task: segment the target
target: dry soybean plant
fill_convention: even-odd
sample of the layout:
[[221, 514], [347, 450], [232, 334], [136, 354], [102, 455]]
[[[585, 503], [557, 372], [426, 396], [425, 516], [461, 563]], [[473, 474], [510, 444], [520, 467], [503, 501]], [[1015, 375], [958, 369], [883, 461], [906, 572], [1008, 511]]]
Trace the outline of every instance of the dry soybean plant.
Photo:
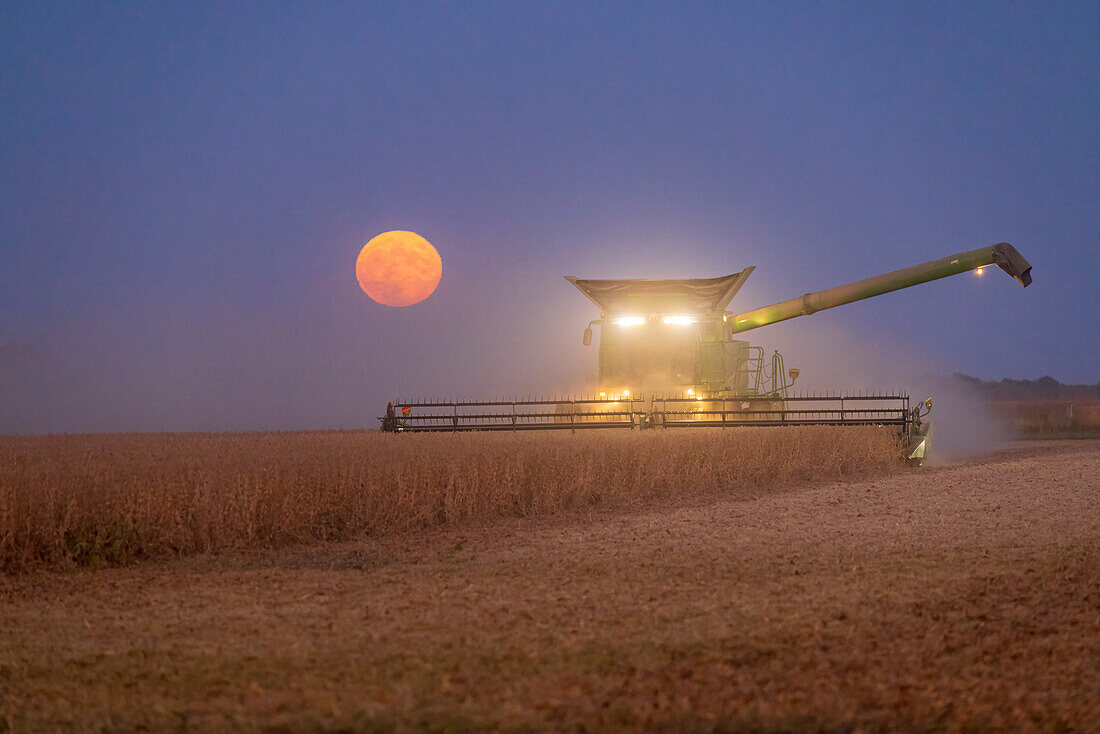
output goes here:
[[355, 432], [67, 436], [0, 439], [0, 572], [11, 573], [35, 569], [122, 564], [135, 560], [333, 540], [502, 517], [538, 515], [578, 506], [624, 503], [653, 496], [713, 490], [740, 494], [787, 482], [860, 476], [898, 466], [901, 448], [892, 432], [874, 428], [795, 427], [758, 429], [506, 434], [389, 435]]

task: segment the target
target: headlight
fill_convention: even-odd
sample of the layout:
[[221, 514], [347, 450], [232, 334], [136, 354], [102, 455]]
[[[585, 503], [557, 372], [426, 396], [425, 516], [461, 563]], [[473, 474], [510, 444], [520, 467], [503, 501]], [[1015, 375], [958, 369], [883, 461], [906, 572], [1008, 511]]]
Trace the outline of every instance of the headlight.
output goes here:
[[665, 316], [662, 320], [663, 323], [667, 325], [688, 325], [694, 323], [695, 319], [690, 316]]
[[621, 317], [616, 320], [617, 325], [624, 326], [633, 326], [645, 324], [645, 317], [639, 316], [628, 316], [626, 317]]

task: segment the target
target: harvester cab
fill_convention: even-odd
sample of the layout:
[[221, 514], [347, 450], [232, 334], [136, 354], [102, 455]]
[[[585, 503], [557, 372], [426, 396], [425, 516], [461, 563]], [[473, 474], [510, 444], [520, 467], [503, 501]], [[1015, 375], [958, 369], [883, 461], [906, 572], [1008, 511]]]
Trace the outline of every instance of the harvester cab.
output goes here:
[[793, 369], [784, 376], [782, 356], [776, 351], [768, 362], [762, 348], [734, 338], [728, 326], [727, 306], [755, 269], [750, 266], [737, 273], [710, 279], [583, 279], [567, 275], [567, 279], [600, 310], [600, 317], [587, 325], [582, 342], [586, 346], [592, 343], [592, 326], [599, 326], [598, 382], [600, 394], [617, 395], [647, 392], [682, 394], [702, 400], [736, 396], [784, 396], [799, 372]]
[[934, 280], [995, 265], [1025, 287], [1031, 284], [1031, 265], [1010, 243], [999, 243], [740, 313], [726, 309], [755, 268], [750, 266], [737, 273], [708, 279], [587, 279], [565, 276], [601, 313], [584, 330], [582, 344], [592, 345], [594, 325], [600, 328], [597, 395], [467, 402], [439, 401], [396, 401], [405, 420], [383, 420], [383, 431], [533, 430], [606, 428], [828, 425], [877, 425], [895, 427], [908, 446], [906, 459], [919, 465], [929, 453], [931, 398], [910, 407], [909, 396], [901, 393], [864, 393], [840, 395], [790, 395], [800, 370], [786, 367], [778, 350], [769, 355], [740, 336], [747, 331]]

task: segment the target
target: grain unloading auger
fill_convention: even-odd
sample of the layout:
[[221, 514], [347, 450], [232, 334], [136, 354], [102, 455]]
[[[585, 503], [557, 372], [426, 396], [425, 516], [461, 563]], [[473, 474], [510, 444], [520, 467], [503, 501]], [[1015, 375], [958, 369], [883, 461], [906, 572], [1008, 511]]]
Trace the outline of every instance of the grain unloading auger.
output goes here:
[[787, 425], [881, 425], [895, 427], [908, 443], [910, 461], [921, 462], [930, 441], [929, 399], [910, 406], [909, 396], [902, 393], [796, 396], [788, 394], [800, 371], [785, 369], [778, 350], [770, 354], [738, 336], [750, 330], [953, 275], [996, 265], [1025, 287], [1031, 283], [1031, 265], [1012, 245], [999, 243], [736, 314], [726, 308], [755, 268], [711, 279], [584, 279], [566, 276], [601, 312], [584, 331], [583, 344], [591, 345], [594, 325], [600, 327], [598, 394], [582, 397], [487, 401], [394, 401], [382, 419], [383, 430], [397, 432], [490, 430], [570, 430], [602, 428], [776, 426]]

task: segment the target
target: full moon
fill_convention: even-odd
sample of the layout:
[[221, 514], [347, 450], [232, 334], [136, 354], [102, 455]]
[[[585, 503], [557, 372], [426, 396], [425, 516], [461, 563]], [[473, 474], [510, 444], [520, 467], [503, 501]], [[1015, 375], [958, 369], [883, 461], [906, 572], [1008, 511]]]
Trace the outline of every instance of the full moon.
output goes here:
[[412, 305], [424, 300], [432, 294], [440, 281], [442, 273], [442, 262], [437, 250], [425, 239], [416, 233], [408, 231], [388, 231], [373, 237], [360, 251], [356, 264], [356, 276], [361, 287], [372, 300], [384, 305], [398, 307]]

